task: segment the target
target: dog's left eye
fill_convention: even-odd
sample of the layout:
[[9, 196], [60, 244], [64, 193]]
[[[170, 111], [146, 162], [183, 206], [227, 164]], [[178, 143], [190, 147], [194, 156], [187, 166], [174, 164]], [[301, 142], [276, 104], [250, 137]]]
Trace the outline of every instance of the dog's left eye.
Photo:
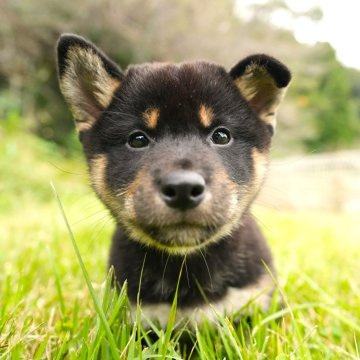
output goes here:
[[229, 130], [225, 128], [217, 128], [213, 133], [211, 137], [212, 142], [217, 145], [225, 145], [229, 143], [231, 139], [231, 136]]
[[143, 148], [148, 146], [150, 142], [150, 141], [146, 135], [143, 132], [139, 131], [138, 131], [131, 134], [130, 135], [128, 139], [128, 143], [130, 147], [135, 148]]

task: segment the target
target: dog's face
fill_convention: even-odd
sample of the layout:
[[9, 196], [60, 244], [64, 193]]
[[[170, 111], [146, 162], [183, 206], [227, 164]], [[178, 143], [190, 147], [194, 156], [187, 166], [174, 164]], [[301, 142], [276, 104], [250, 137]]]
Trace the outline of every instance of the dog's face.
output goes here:
[[276, 111], [290, 80], [290, 74], [286, 67], [274, 59], [264, 55], [255, 55], [240, 62], [228, 73], [220, 66], [204, 62], [173, 64], [148, 64], [132, 66], [124, 73], [99, 50], [83, 39], [72, 35], [60, 37], [58, 45], [58, 58], [60, 85], [63, 93], [72, 110], [88, 162], [93, 186], [98, 195], [133, 240], [173, 253], [188, 253], [230, 234], [233, 229], [238, 227], [242, 215], [248, 208], [259, 190], [266, 173], [270, 143], [275, 126]]

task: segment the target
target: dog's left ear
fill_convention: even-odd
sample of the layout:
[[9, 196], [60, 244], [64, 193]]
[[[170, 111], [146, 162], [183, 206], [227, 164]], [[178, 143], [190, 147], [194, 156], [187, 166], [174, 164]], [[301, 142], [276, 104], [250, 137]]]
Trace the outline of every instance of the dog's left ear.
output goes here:
[[291, 78], [291, 74], [287, 67], [273, 57], [261, 54], [250, 56], [241, 61], [230, 70], [230, 75], [239, 89], [242, 95], [249, 103], [251, 107], [263, 121], [271, 127], [274, 133], [276, 122], [276, 112], [285, 94]]
[[57, 53], [59, 80], [61, 90], [74, 115], [76, 128], [79, 133], [92, 127], [92, 126], [110, 103], [117, 88], [119, 87], [124, 76], [120, 68], [113, 62], [98, 48], [88, 41], [76, 35], [70, 34], [64, 34], [60, 38], [57, 44]]

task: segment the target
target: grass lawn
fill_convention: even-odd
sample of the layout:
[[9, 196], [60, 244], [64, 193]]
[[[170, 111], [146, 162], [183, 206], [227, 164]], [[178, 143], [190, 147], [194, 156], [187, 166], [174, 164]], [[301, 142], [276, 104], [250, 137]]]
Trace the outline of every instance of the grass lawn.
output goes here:
[[[152, 325], [160, 339], [151, 341], [140, 323], [141, 309], [137, 308], [138, 316], [131, 323], [127, 309], [126, 294], [115, 295], [106, 280], [108, 251], [113, 223], [108, 214], [96, 199], [90, 190], [82, 157], [65, 159], [57, 149], [29, 135], [9, 133], [0, 130], [0, 359], [114, 359], [183, 358], [191, 353], [193, 359], [357, 359], [360, 355], [360, 215], [316, 213], [288, 213], [256, 207], [254, 211], [261, 223], [272, 247], [279, 274], [279, 290], [284, 296], [286, 307], [280, 311], [275, 306], [267, 315], [256, 311], [250, 324], [245, 320], [235, 323], [219, 315], [217, 324], [205, 324], [191, 335], [195, 346], [179, 347], [179, 337], [184, 329], [176, 329], [170, 317], [168, 329], [161, 330]], [[82, 269], [50, 183], [54, 184], [59, 195], [88, 275]]]

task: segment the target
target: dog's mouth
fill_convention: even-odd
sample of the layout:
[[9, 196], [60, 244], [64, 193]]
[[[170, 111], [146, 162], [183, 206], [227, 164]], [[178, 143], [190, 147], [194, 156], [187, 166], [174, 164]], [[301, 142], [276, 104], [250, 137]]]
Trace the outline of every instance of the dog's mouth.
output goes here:
[[203, 247], [221, 237], [225, 234], [223, 227], [215, 226], [208, 226], [196, 223], [184, 222], [171, 223], [164, 226], [151, 226], [147, 225], [139, 226], [139, 224], [126, 224], [126, 227], [130, 235], [134, 240], [156, 249], [176, 254], [186, 254], [194, 252], [198, 249]]
[[[172, 243], [184, 244], [199, 243], [204, 241], [210, 236], [217, 231], [217, 227], [213, 226], [208, 226], [195, 223], [180, 222], [173, 224], [169, 224], [165, 226], [158, 227], [152, 226], [146, 226], [142, 229], [152, 237], [156, 239], [160, 239], [162, 242], [171, 244]], [[180, 240], [176, 241], [177, 237]]]

